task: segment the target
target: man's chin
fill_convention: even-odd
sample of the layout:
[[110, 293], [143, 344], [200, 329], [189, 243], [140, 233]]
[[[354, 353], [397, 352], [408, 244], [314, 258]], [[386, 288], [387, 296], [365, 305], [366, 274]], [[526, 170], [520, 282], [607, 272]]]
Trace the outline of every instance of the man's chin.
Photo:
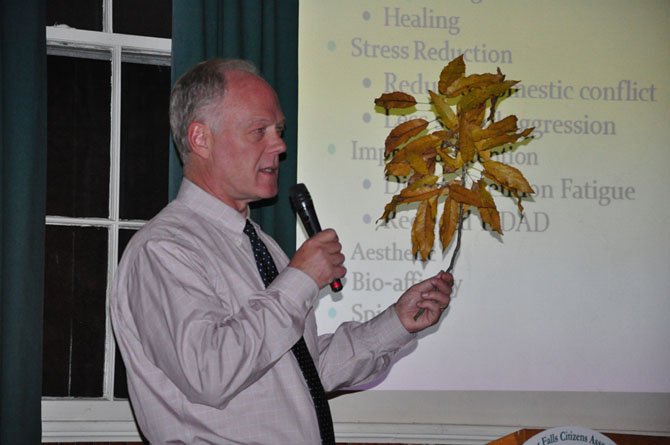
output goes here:
[[279, 187], [275, 186], [273, 187], [269, 187], [271, 188], [266, 187], [261, 190], [260, 189], [258, 195], [258, 200], [267, 200], [275, 198], [278, 194], [278, 188]]

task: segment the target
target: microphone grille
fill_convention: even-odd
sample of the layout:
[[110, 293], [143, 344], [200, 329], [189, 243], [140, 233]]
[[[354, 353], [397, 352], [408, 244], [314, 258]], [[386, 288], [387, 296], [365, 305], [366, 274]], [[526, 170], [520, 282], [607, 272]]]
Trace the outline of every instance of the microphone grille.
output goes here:
[[289, 195], [291, 202], [295, 205], [301, 202], [305, 203], [306, 202], [311, 202], [311, 197], [306, 187], [303, 183], [299, 183], [292, 186], [289, 191]]

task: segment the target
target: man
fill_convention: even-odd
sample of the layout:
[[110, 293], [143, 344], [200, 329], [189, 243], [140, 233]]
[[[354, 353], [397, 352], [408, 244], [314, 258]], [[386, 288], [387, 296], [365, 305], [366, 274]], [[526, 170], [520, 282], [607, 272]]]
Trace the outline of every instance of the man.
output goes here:
[[[319, 289], [345, 275], [344, 258], [336, 232], [329, 228], [303, 242], [290, 261], [275, 242], [248, 219], [250, 202], [276, 196], [280, 156], [287, 149], [282, 138], [284, 117], [273, 89], [246, 62], [214, 60], [201, 63], [177, 80], [171, 96], [170, 117], [173, 135], [183, 161], [184, 179], [177, 198], [133, 237], [124, 254], [111, 295], [110, 310], [117, 340], [127, 368], [130, 397], [141, 430], [153, 444], [316, 444], [326, 428], [318, 419], [308, 377], [294, 349], [303, 338], [326, 392], [369, 382], [385, 370], [400, 349], [415, 340], [412, 334], [436, 323], [449, 302], [453, 279], [445, 272], [410, 288], [395, 304], [367, 323], [345, 323], [333, 334], [318, 336], [313, 308]], [[259, 252], [267, 247], [277, 269], [267, 277]], [[414, 316], [422, 307], [424, 314], [415, 321]]]

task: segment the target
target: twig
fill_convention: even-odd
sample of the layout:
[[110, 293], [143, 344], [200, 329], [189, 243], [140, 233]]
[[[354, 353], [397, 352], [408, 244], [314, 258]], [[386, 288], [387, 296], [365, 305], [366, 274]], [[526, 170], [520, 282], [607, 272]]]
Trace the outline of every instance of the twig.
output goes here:
[[[457, 238], [455, 247], [451, 257], [449, 265], [446, 271], [448, 273], [452, 273], [455, 263], [457, 257], [460, 251], [461, 244], [461, 240], [464, 217], [464, 207], [463, 203], [459, 203], [458, 227], [457, 228]], [[417, 312], [413, 318], [416, 322], [420, 316], [425, 312], [425, 308], [420, 308]], [[465, 165], [462, 169], [462, 174], [461, 178], [463, 182], [465, 181], [466, 171]]]

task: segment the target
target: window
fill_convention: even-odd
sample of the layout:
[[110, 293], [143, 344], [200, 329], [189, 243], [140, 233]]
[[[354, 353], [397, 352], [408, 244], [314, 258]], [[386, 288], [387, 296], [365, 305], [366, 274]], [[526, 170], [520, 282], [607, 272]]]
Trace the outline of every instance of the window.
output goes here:
[[42, 417], [44, 442], [80, 440], [139, 440], [127, 399], [124, 367], [116, 347], [106, 309], [107, 292], [121, 254], [130, 237], [168, 202], [169, 121], [171, 2], [166, 0], [51, 0], [47, 4], [47, 52], [48, 99], [47, 196]]

